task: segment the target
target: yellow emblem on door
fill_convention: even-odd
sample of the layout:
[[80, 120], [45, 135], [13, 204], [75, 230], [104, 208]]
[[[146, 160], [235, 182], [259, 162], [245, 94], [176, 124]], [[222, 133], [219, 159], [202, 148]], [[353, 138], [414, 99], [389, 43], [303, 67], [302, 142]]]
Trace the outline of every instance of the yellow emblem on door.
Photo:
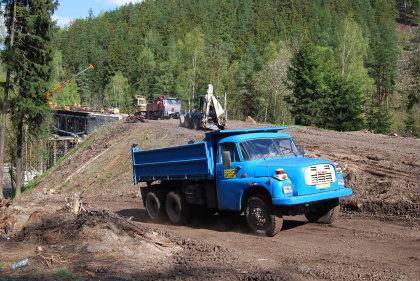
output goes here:
[[224, 178], [236, 178], [236, 170], [234, 169], [225, 169], [224, 172]]

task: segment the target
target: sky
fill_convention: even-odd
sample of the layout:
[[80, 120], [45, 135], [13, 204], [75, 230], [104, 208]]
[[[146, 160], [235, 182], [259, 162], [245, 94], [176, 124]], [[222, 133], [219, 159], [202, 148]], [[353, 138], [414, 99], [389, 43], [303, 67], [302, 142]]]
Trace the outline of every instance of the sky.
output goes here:
[[89, 13], [89, 9], [91, 8], [93, 12], [93, 16], [96, 16], [105, 11], [114, 10], [120, 6], [131, 2], [133, 3], [142, 1], [140, 0], [59, 0], [59, 5], [53, 16], [53, 20], [57, 20], [57, 24], [62, 27], [69, 24], [73, 20], [80, 18], [86, 18]]

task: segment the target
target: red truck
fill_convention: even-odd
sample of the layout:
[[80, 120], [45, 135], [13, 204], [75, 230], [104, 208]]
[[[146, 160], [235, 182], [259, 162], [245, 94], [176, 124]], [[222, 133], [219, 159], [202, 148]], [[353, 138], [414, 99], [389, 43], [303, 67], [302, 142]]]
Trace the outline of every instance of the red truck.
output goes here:
[[167, 98], [163, 96], [158, 98], [157, 97], [157, 101], [153, 103], [148, 103], [146, 107], [147, 113], [146, 112], [146, 117], [151, 120], [154, 120], [158, 118], [163, 119], [175, 118], [179, 118], [181, 110], [181, 101], [177, 98]]

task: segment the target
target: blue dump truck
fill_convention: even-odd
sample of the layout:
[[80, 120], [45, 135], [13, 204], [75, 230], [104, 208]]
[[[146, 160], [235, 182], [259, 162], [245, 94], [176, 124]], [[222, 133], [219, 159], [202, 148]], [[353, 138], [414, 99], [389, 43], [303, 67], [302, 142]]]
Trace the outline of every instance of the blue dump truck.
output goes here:
[[339, 197], [351, 195], [353, 190], [345, 187], [343, 174], [339, 165], [329, 161], [304, 157], [303, 148], [295, 145], [292, 136], [277, 132], [288, 127], [230, 130], [223, 130], [206, 133], [204, 139], [200, 142], [191, 141], [186, 145], [143, 151], [139, 150], [136, 142], [132, 147], [133, 175], [135, 184], [142, 182], [148, 183], [140, 191], [147, 212], [152, 221], [161, 221], [167, 218], [174, 224], [186, 224], [195, 210], [206, 209], [219, 212], [232, 211], [244, 214], [248, 225], [251, 231], [273, 237], [282, 227], [283, 221], [282, 216], [304, 214], [309, 222], [331, 224], [339, 215]]

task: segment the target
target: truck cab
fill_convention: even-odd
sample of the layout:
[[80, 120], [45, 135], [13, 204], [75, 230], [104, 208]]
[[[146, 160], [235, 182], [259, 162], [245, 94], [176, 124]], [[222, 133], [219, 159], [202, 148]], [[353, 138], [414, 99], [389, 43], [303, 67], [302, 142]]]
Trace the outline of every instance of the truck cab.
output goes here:
[[[148, 206], [165, 204], [167, 216], [175, 223], [180, 221], [173, 218], [173, 213], [177, 213], [177, 217], [187, 216], [191, 212], [186, 210], [191, 206], [197, 205], [220, 211], [233, 211], [244, 214], [248, 225], [252, 231], [272, 236], [281, 229], [283, 215], [304, 214], [309, 222], [314, 222], [330, 224], [337, 218], [339, 211], [339, 197], [353, 194], [352, 190], [345, 187], [344, 179], [340, 165], [327, 160], [304, 157], [303, 151], [296, 146], [291, 135], [276, 132], [286, 127], [239, 130], [223, 130], [207, 133], [203, 141], [182, 146], [161, 149], [144, 152], [144, 162], [138, 161], [136, 155], [139, 151], [133, 152], [133, 162], [139, 164], [138, 169], [134, 168], [134, 180], [149, 182], [148, 190], [143, 190], [142, 196], [147, 210], [152, 219], [160, 211], [148, 208], [147, 193], [154, 190], [164, 194], [159, 196], [155, 193]], [[161, 184], [155, 187], [150, 183], [159, 179]], [[172, 198], [174, 190], [176, 190], [176, 199]], [[185, 210], [184, 214], [176, 210]]]
[[158, 97], [155, 103], [148, 103], [146, 107], [147, 115], [146, 113], [147, 118], [152, 120], [155, 119], [159, 118], [163, 120], [164, 119], [175, 118], [179, 118], [181, 110], [181, 103], [180, 99], [176, 98], [170, 98], [162, 96], [163, 97]]
[[243, 205], [244, 195], [250, 187], [257, 187], [269, 194], [273, 205], [291, 205], [309, 203], [317, 196], [321, 199], [328, 199], [335, 196], [345, 196], [351, 190], [344, 187], [344, 177], [333, 162], [321, 159], [306, 158], [301, 154], [290, 135], [275, 133], [253, 133], [255, 134], [238, 135], [225, 138], [218, 142], [218, 152], [216, 168], [216, 179], [218, 195], [218, 206], [222, 209], [241, 210]]

